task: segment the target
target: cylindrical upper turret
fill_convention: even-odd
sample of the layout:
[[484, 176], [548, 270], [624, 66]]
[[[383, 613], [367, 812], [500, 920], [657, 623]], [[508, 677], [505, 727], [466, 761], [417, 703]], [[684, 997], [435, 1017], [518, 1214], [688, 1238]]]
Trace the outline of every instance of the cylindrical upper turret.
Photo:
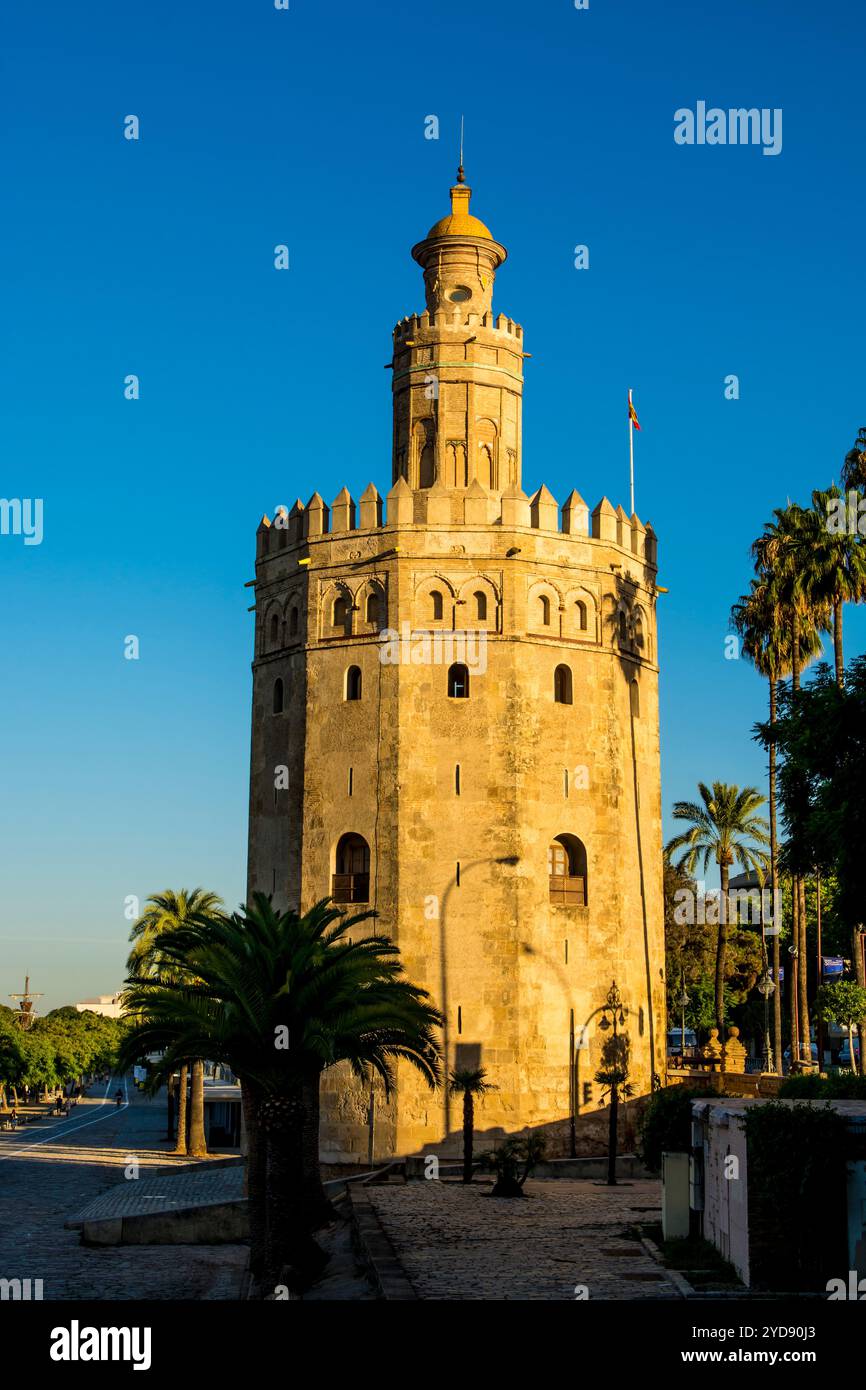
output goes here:
[[433, 225], [427, 237], [411, 249], [413, 257], [424, 269], [426, 311], [397, 325], [394, 335], [393, 380], [394, 401], [393, 482], [402, 477], [417, 491], [435, 486], [459, 491], [476, 483], [493, 493], [521, 487], [521, 412], [523, 349], [521, 328], [503, 315], [494, 320], [492, 296], [495, 273], [508, 254], [482, 222], [468, 211], [471, 194], [461, 166], [451, 193], [451, 213]]

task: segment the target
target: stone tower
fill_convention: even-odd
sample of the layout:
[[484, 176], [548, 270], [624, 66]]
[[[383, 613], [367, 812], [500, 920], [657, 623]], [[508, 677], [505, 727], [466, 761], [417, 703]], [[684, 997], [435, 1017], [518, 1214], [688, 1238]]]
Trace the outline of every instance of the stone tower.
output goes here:
[[[480, 1135], [543, 1128], [558, 1153], [602, 1119], [598, 1069], [606, 1017], [600, 1010], [614, 979], [624, 1000], [635, 1091], [646, 1092], [664, 1064], [664, 973], [656, 606], [656, 539], [651, 527], [603, 498], [591, 512], [574, 489], [561, 506], [543, 484], [530, 497], [522, 490], [523, 331], [492, 308], [493, 280], [507, 253], [469, 209], [471, 195], [460, 168], [448, 214], [411, 251], [424, 272], [426, 308], [394, 329], [392, 487], [383, 501], [372, 482], [355, 502], [345, 486], [328, 507], [318, 493], [259, 525], [257, 544], [248, 888], [304, 910], [323, 897], [378, 911], [376, 928], [397, 940], [408, 977], [427, 988], [443, 1014], [448, 1069], [483, 1066], [496, 1088], [478, 1109]], [[335, 1162], [407, 1154], [459, 1145], [460, 1107], [401, 1067], [396, 1097], [370, 1096], [339, 1067], [325, 1075], [321, 1156]]]

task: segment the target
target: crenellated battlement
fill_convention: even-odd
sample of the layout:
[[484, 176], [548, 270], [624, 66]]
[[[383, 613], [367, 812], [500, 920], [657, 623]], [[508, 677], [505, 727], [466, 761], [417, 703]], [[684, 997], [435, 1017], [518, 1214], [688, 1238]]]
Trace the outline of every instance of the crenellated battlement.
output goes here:
[[420, 315], [416, 313], [405, 317], [396, 324], [393, 331], [395, 349], [399, 348], [416, 333], [438, 328], [463, 330], [468, 327], [479, 327], [489, 331], [507, 334], [519, 343], [523, 342], [523, 327], [503, 313], [495, 314], [491, 310], [483, 314], [468, 312], [457, 307], [444, 311], [432, 313], [426, 310]]
[[333, 538], [383, 529], [453, 527], [527, 529], [573, 541], [599, 541], [628, 551], [653, 570], [657, 567], [657, 538], [651, 523], [644, 524], [635, 512], [630, 517], [621, 505], [616, 508], [604, 496], [591, 511], [574, 488], [561, 506], [544, 484], [530, 497], [514, 486], [501, 493], [490, 492], [475, 480], [466, 490], [455, 491], [436, 486], [414, 492], [402, 477], [383, 498], [371, 482], [356, 503], [344, 486], [329, 507], [316, 491], [305, 505], [298, 499], [291, 508], [278, 508], [273, 521], [264, 515], [257, 530], [257, 559], [264, 560], [321, 538]]

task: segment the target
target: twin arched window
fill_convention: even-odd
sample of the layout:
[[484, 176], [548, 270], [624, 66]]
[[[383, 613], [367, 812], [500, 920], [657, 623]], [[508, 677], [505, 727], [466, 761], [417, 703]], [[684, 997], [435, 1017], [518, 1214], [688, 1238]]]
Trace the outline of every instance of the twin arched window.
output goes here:
[[549, 894], [551, 903], [556, 905], [585, 907], [587, 903], [587, 859], [585, 846], [578, 838], [568, 833], [555, 837], [548, 850]]
[[475, 605], [475, 616], [477, 621], [486, 621], [487, 617], [487, 595], [482, 591], [476, 591], [474, 595]]
[[282, 678], [277, 678], [274, 683], [272, 697], [272, 710], [274, 714], [279, 714], [283, 712], [284, 708], [284, 684]]
[[625, 611], [620, 608], [618, 616], [618, 635], [620, 643], [626, 643], [628, 639], [627, 619]]
[[279, 616], [276, 613], [271, 616], [270, 622], [269, 635], [271, 648], [276, 648], [279, 646], [280, 626]]
[[554, 702], [572, 705], [573, 699], [572, 670], [566, 665], [559, 665], [555, 668], [554, 677]]
[[361, 699], [362, 689], [362, 673], [360, 668], [356, 665], [351, 665], [346, 672], [345, 691], [345, 699], [348, 701], [357, 701]]
[[577, 619], [577, 626], [579, 631], [586, 631], [588, 624], [588, 616], [587, 605], [583, 600], [576, 601]]
[[369, 901], [370, 855], [368, 844], [362, 836], [354, 833], [342, 835], [337, 845], [331, 895], [334, 902], [365, 903]]
[[379, 595], [376, 593], [370, 593], [367, 598], [365, 616], [368, 624], [374, 624], [378, 625], [380, 617], [380, 606]]
[[294, 605], [290, 610], [289, 617], [289, 636], [297, 636], [299, 629], [299, 609]]
[[442, 592], [434, 590], [430, 595], [432, 610], [432, 617], [433, 621], [441, 621], [443, 617], [444, 608]]
[[550, 598], [546, 595], [541, 595], [539, 599], [540, 612], [541, 616], [541, 624], [544, 626], [550, 626]]
[[334, 601], [332, 613], [332, 626], [337, 627], [346, 627], [349, 615], [349, 602], [345, 596], [338, 596]]

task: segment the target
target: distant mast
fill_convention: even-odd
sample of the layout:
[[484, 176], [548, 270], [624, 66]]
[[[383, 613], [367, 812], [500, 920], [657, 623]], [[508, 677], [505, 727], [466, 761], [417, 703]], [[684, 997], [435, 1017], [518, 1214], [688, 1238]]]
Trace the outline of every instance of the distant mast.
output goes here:
[[36, 1016], [33, 1006], [35, 999], [42, 997], [41, 992], [35, 993], [29, 989], [29, 974], [25, 979], [25, 988], [23, 993], [13, 993], [9, 995], [10, 999], [19, 1001], [17, 1013], [18, 1022], [21, 1028], [26, 1031], [30, 1028], [35, 1020]]

